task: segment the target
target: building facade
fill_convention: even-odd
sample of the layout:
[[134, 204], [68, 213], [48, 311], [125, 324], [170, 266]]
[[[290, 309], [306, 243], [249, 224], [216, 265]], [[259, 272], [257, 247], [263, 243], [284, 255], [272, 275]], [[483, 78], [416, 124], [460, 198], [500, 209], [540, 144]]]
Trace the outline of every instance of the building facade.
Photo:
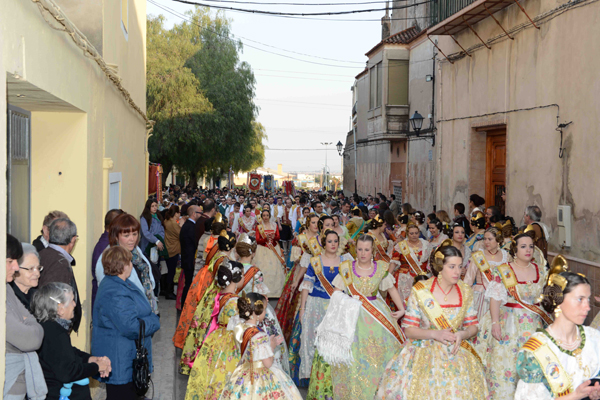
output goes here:
[[76, 1], [70, 0], [51, 0], [29, 1], [7, 0], [0, 2], [0, 94], [0, 106], [8, 112], [0, 115], [0, 126], [8, 133], [0, 143], [8, 148], [7, 181], [0, 187], [7, 191], [8, 203], [1, 206], [7, 208], [0, 215], [9, 221], [0, 224], [21, 241], [30, 242], [39, 235], [44, 216], [51, 210], [65, 211], [77, 226], [79, 238], [73, 254], [78, 263], [74, 269], [84, 311], [80, 334], [73, 338], [74, 345], [82, 349], [89, 348], [91, 281], [91, 255], [96, 242], [103, 231], [104, 213], [111, 208], [120, 208], [136, 216], [141, 213], [147, 193], [147, 120], [145, 116], [146, 4], [143, 0]]

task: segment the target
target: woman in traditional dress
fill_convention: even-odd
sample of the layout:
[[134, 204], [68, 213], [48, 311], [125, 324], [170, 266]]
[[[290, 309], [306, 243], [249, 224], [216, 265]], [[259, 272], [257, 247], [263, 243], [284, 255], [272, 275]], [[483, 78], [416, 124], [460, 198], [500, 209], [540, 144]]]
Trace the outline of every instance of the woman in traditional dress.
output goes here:
[[383, 261], [389, 264], [391, 261], [391, 254], [393, 250], [394, 243], [390, 241], [384, 236], [385, 222], [377, 214], [369, 223], [367, 235], [373, 238], [374, 247], [373, 249], [374, 261]]
[[552, 322], [552, 318], [536, 304], [546, 282], [547, 270], [531, 262], [534, 250], [533, 239], [524, 233], [515, 237], [511, 250], [514, 261], [497, 267], [491, 271], [490, 281], [484, 296], [490, 299], [490, 308], [481, 321], [479, 334], [474, 344], [484, 364], [491, 398], [495, 400], [513, 399], [517, 385], [516, 360], [517, 352], [532, 334], [544, 326]]
[[238, 314], [237, 303], [237, 291], [243, 284], [243, 267], [239, 262], [225, 260], [219, 267], [216, 276], [216, 281], [220, 290], [215, 299], [215, 304], [209, 329], [206, 337], [194, 361], [187, 387], [185, 400], [205, 399], [210, 400], [217, 400], [223, 390], [227, 375], [233, 372], [240, 359], [240, 353], [234, 338], [233, 331], [226, 329], [230, 318]]
[[[422, 273], [427, 274], [428, 270], [427, 268], [431, 249], [429, 242], [420, 238], [420, 231], [418, 226], [412, 222], [408, 222], [406, 230], [407, 234], [407, 239], [399, 242], [395, 246], [393, 251], [391, 264], [395, 267], [393, 274], [396, 282], [396, 286], [401, 297], [404, 301], [408, 299], [416, 276]], [[387, 304], [390, 305], [390, 300]]]
[[[205, 266], [198, 271], [193, 280], [189, 290], [181, 313], [173, 340], [175, 347], [183, 349], [185, 341], [197, 311], [198, 305], [209, 287], [213, 284], [215, 276], [217, 272], [219, 264], [215, 264], [215, 260], [228, 256], [225, 254], [219, 254], [226, 248], [225, 244], [227, 240], [223, 239], [222, 250], [218, 245], [218, 238], [222, 233], [224, 238], [228, 238], [225, 228], [225, 224], [221, 222], [220, 214], [218, 214], [218, 222], [213, 222], [211, 226], [211, 235], [207, 239], [207, 235], [201, 236], [208, 241], [204, 242], [200, 239], [200, 244], [206, 243], [206, 248], [199, 247], [198, 252], [204, 252]], [[212, 289], [216, 290], [214, 285]]]
[[296, 225], [294, 230], [295, 232], [295, 236], [302, 233], [300, 228], [306, 228], [307, 223], [306, 222], [308, 215], [309, 217], [310, 211], [310, 207], [303, 207], [302, 210], [302, 216], [297, 220]]
[[241, 348], [241, 359], [239, 365], [228, 378], [220, 398], [222, 400], [250, 400], [265, 399], [302, 400], [302, 396], [288, 375], [278, 367], [274, 361], [273, 350], [284, 341], [282, 336], [270, 336], [256, 326], [265, 318], [267, 298], [257, 293], [249, 293], [238, 300], [239, 315], [245, 321], [234, 328], [235, 339]]
[[571, 400], [577, 400], [585, 398], [598, 399], [600, 395], [600, 382], [590, 386], [590, 379], [597, 377], [600, 370], [600, 331], [583, 324], [590, 310], [590, 302], [591, 290], [589, 281], [582, 275], [569, 272], [560, 272], [549, 276], [548, 284], [544, 290], [542, 305], [547, 312], [556, 314], [555, 321], [544, 330], [534, 333], [519, 351], [517, 358], [517, 371], [519, 379], [514, 400], [548, 400], [557, 398]]
[[[293, 261], [294, 265], [287, 277], [285, 286], [277, 304], [275, 310], [280, 325], [281, 325], [286, 343], [289, 343], [294, 323], [294, 318], [300, 299], [300, 293], [297, 289], [309, 265], [311, 257], [321, 255], [322, 249], [319, 240], [320, 221], [316, 214], [312, 213], [307, 216], [307, 228], [303, 233], [298, 235], [293, 243], [291, 261]], [[333, 225], [332, 219], [326, 224], [330, 227]]]
[[384, 231], [383, 233], [385, 238], [395, 244], [397, 239], [394, 232], [398, 229], [398, 222], [395, 218], [393, 213], [391, 210], [387, 210], [383, 213], [384, 227]]
[[403, 214], [398, 217], [398, 224], [394, 234], [398, 242], [406, 238], [407, 236], [407, 225], [410, 221], [410, 216], [408, 215]]
[[489, 304], [490, 300], [484, 295], [488, 287], [494, 272], [499, 265], [505, 264], [509, 261], [510, 257], [507, 251], [500, 248], [503, 238], [502, 234], [497, 228], [493, 227], [485, 231], [483, 241], [482, 241], [484, 249], [472, 252], [464, 280], [467, 285], [473, 286], [474, 294], [474, 304], [479, 318], [481, 321], [489, 309]]
[[[245, 234], [242, 234], [235, 246], [235, 251], [238, 257], [238, 261], [243, 265], [246, 284], [244, 285], [242, 290], [246, 293], [255, 292], [266, 296], [269, 292], [269, 288], [265, 285], [263, 275], [259, 268], [253, 263], [257, 248], [257, 242]], [[266, 306], [267, 309], [265, 318], [260, 325], [263, 325], [277, 336], [284, 334], [278, 321], [274, 310], [268, 302]], [[275, 362], [287, 373], [289, 373], [289, 356], [286, 342], [284, 342], [275, 348], [274, 353]]]
[[430, 245], [433, 247], [437, 247], [441, 245], [443, 241], [448, 239], [448, 236], [442, 231], [443, 227], [442, 222], [437, 219], [434, 219], [429, 222], [428, 227], [429, 227], [429, 231], [431, 235], [429, 239]]
[[257, 265], [259, 265], [264, 276], [265, 283], [270, 290], [268, 297], [273, 298], [277, 298], [281, 295], [285, 281], [286, 267], [285, 260], [279, 244], [279, 229], [276, 222], [271, 220], [271, 211], [266, 207], [261, 214], [261, 220], [257, 225], [255, 231], [256, 238], [258, 245], [255, 261]]
[[482, 243], [478, 245], [478, 242], [482, 241], [486, 223], [484, 214], [480, 211], [475, 211], [471, 216], [470, 225], [473, 232], [471, 236], [467, 240], [466, 245], [473, 251], [481, 250], [481, 247], [474, 248], [477, 246], [482, 246]]
[[333, 230], [325, 228], [323, 233], [319, 235], [323, 251], [321, 255], [311, 258], [309, 266], [300, 286], [301, 298], [300, 306], [294, 319], [294, 325], [290, 342], [290, 364], [291, 376], [298, 387], [308, 387], [315, 350], [314, 346], [316, 329], [321, 322], [326, 312], [330, 296], [326, 289], [334, 290], [330, 283], [337, 275], [340, 263], [347, 260], [353, 261], [352, 256], [345, 252], [341, 246], [338, 234]]
[[452, 245], [458, 249], [461, 253], [463, 258], [463, 263], [461, 267], [461, 279], [464, 279], [467, 271], [467, 267], [471, 256], [471, 251], [468, 246], [465, 245], [466, 237], [465, 228], [461, 225], [453, 222], [452, 229]]
[[[210, 326], [215, 299], [220, 289], [215, 279], [213, 278], [198, 302], [191, 319], [186, 337], [183, 345], [180, 363], [180, 373], [189, 375], [192, 366], [198, 349], [201, 345]], [[227, 232], [218, 237], [217, 246], [213, 249], [218, 249], [213, 257], [211, 257], [209, 265], [204, 268], [209, 271], [216, 271], [207, 274], [207, 276], [216, 276], [216, 272], [222, 263], [231, 259], [231, 252], [236, 244], [235, 237], [232, 233]]]
[[[317, 348], [321, 356], [331, 364], [331, 373], [334, 390], [333, 399], [372, 400], [385, 367], [394, 355], [399, 353], [405, 340], [405, 336], [396, 321], [405, 313], [402, 300], [394, 286], [393, 276], [387, 272], [389, 267], [386, 262], [373, 260], [374, 240], [371, 235], [362, 235], [357, 242], [357, 262], [344, 261], [339, 268], [339, 275], [334, 278], [333, 285], [336, 289], [345, 291], [348, 296], [338, 293], [333, 295], [326, 315], [318, 330], [325, 329], [322, 340], [317, 333]], [[380, 291], [389, 293], [400, 311], [392, 313], [383, 299]], [[347, 309], [344, 304], [346, 300], [355, 305], [351, 307], [356, 311], [340, 312]], [[342, 358], [339, 363], [335, 361]]]
[[495, 224], [495, 227], [499, 229], [502, 233], [504, 238], [503, 242], [501, 246], [505, 251], [510, 251], [510, 247], [514, 231], [514, 225], [510, 217], [508, 217], [504, 222]]
[[256, 233], [255, 231], [257, 222], [256, 217], [252, 215], [253, 207], [252, 205], [247, 205], [243, 211], [243, 216], [239, 220], [239, 235], [246, 233], [248, 236], [255, 237]]
[[428, 231], [429, 233], [428, 226], [425, 222], [426, 218], [424, 213], [420, 211], [415, 211], [411, 218], [411, 221], [416, 224], [419, 228], [420, 232], [420, 237], [423, 239], [427, 239]]
[[340, 239], [343, 238], [347, 241], [349, 241], [350, 237], [349, 231], [348, 230], [345, 226], [340, 224], [340, 215], [338, 214], [334, 214], [331, 216], [333, 220], [333, 229], [338, 235]]
[[362, 234], [366, 226], [366, 222], [362, 215], [362, 211], [356, 206], [351, 210], [351, 216], [349, 221], [346, 225], [346, 229], [348, 230], [350, 243], [348, 252], [349, 251], [352, 257], [356, 258], [356, 241], [358, 237]]
[[473, 292], [460, 278], [462, 262], [462, 256], [459, 250], [452, 246], [440, 246], [432, 257], [431, 268], [434, 277], [424, 281], [417, 282], [412, 289], [404, 318], [402, 324], [407, 338], [412, 339], [400, 353], [387, 364], [375, 398], [390, 400], [417, 400], [426, 397], [432, 399], [445, 399], [486, 400], [488, 394], [481, 360], [467, 339], [477, 335], [477, 321], [476, 311], [473, 306]]

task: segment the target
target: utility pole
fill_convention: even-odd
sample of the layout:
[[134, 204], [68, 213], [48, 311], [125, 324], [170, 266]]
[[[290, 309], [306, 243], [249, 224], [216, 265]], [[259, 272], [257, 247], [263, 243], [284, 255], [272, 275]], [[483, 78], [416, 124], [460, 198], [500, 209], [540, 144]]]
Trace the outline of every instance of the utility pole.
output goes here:
[[[325, 154], [325, 174], [327, 174], [327, 146], [334, 144], [331, 142], [321, 142], [321, 145], [324, 145], [326, 153]], [[328, 189], [328, 184], [327, 175], [325, 175], [325, 186], [326, 192]]]

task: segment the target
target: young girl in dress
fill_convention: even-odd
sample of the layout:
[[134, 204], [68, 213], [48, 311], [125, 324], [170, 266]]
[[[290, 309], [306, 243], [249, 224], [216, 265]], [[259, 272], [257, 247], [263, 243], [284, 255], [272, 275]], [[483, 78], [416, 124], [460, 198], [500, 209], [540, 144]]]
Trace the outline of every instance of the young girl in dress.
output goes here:
[[302, 396], [289, 376], [274, 364], [273, 349], [283, 342], [283, 336], [270, 336], [256, 326], [265, 318], [267, 298], [257, 293], [250, 293], [238, 299], [238, 308], [240, 317], [244, 322], [234, 328], [235, 341], [240, 345], [241, 360], [238, 366], [228, 379], [220, 400], [258, 400], [269, 399], [292, 400], [302, 400]]

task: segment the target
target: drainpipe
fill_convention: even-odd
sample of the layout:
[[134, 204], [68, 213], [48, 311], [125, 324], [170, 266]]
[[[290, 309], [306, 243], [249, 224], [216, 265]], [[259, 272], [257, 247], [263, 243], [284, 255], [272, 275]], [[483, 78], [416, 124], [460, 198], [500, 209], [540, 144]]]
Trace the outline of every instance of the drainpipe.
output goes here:
[[354, 193], [357, 194], [357, 154], [356, 135], [356, 127], [357, 126], [353, 127], [353, 131], [354, 151], [355, 160], [354, 173], [355, 171], [354, 180]]
[[[442, 125], [440, 125], [440, 129], [438, 131], [439, 139], [436, 140], [438, 144], [438, 150], [437, 169], [436, 173], [437, 177], [436, 188], [436, 205], [441, 205], [441, 181], [442, 177], [441, 170], [442, 156], [443, 146], [443, 142]], [[439, 90], [440, 94], [438, 98], [443, 99], [443, 86], [441, 68], [441, 62], [438, 66], [438, 72], [439, 78], [433, 82], [439, 81]], [[441, 100], [440, 105], [440, 116], [443, 116], [443, 103]]]

